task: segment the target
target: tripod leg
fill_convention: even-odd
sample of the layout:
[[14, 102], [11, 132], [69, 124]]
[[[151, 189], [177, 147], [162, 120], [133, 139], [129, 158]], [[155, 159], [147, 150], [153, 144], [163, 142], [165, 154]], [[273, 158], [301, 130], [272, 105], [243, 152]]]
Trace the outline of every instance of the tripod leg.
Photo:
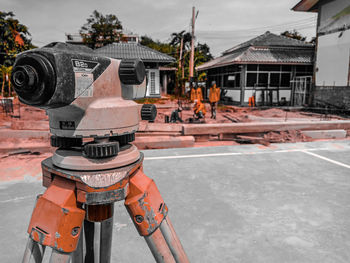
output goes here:
[[53, 248], [49, 263], [70, 263], [71, 259], [71, 257], [72, 253], [68, 253], [60, 252], [54, 249]]
[[101, 229], [100, 234], [101, 232], [100, 241], [100, 261], [103, 262], [110, 262], [111, 256], [112, 237], [113, 231], [113, 215], [112, 217], [101, 222]]
[[31, 259], [33, 259], [35, 263], [41, 263], [44, 255], [45, 249], [47, 247], [39, 245], [38, 243], [34, 241], [29, 237], [28, 240], [26, 248], [24, 253], [24, 257], [23, 258], [22, 263], [30, 263], [31, 261]]
[[180, 241], [177, 236], [172, 224], [168, 216], [163, 220], [163, 221], [161, 225], [160, 224], [160, 229], [176, 261], [177, 262], [189, 262], [189, 261], [182, 246]]
[[83, 231], [81, 231], [77, 247], [75, 251], [73, 252], [72, 257], [72, 263], [83, 263], [84, 261], [83, 249], [84, 237]]
[[99, 261], [95, 261], [95, 254], [97, 254], [95, 248], [95, 244], [94, 240], [96, 239], [95, 236], [95, 230], [96, 226], [94, 222], [92, 222], [85, 220], [84, 223], [84, 231], [86, 247], [85, 262], [86, 263], [92, 263], [97, 262]]
[[157, 262], [184, 262], [188, 262], [187, 257], [175, 232], [170, 222], [166, 221], [168, 209], [163, 200], [153, 180], [149, 178], [139, 169], [135, 174], [130, 177], [129, 189], [129, 193], [125, 201], [125, 205], [140, 235], [145, 236], [146, 241], [150, 248]]
[[84, 229], [86, 245], [86, 250], [85, 263], [97, 263], [101, 262], [106, 263], [110, 262], [111, 254], [111, 249], [113, 229], [113, 221], [114, 203], [108, 203], [110, 204], [92, 205], [87, 205], [87, 220], [84, 221]]
[[44, 194], [39, 197], [35, 206], [28, 229], [28, 233], [33, 240], [45, 246], [49, 246], [58, 251], [62, 251], [66, 253], [70, 253], [76, 250], [83, 220], [86, 212], [78, 206], [75, 191], [75, 182], [56, 176]]
[[159, 228], [158, 229], [148, 236], [144, 236], [145, 240], [151, 251], [157, 263], [164, 262], [166, 263], [175, 262], [175, 260], [162, 234], [162, 233]]

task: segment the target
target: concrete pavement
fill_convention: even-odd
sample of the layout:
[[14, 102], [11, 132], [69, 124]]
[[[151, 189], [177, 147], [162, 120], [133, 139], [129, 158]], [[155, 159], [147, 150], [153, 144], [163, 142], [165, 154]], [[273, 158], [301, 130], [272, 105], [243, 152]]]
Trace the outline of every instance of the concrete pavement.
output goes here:
[[[268, 147], [257, 145], [230, 146], [157, 150], [145, 150], [144, 172], [155, 180], [160, 191], [169, 208], [169, 215], [191, 262], [309, 262], [350, 262], [350, 142], [346, 140], [289, 144], [272, 144]], [[36, 195], [45, 190], [40, 185], [38, 176], [17, 176], [15, 181], [0, 182], [0, 236], [1, 262], [20, 262], [27, 238], [26, 231]], [[115, 205], [112, 262], [155, 262], [144, 240], [138, 235], [121, 201]], [[30, 167], [35, 166], [31, 160]]]

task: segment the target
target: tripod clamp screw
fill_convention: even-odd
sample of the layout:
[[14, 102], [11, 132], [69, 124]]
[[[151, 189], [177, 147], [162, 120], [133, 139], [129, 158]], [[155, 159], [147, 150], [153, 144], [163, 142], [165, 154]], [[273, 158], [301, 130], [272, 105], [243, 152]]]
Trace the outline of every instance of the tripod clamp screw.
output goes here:
[[78, 235], [79, 231], [79, 227], [74, 227], [76, 228], [73, 228], [71, 232], [72, 236], [74, 236]]
[[135, 221], [138, 223], [142, 223], [144, 219], [145, 218], [141, 215], [136, 215], [135, 217]]

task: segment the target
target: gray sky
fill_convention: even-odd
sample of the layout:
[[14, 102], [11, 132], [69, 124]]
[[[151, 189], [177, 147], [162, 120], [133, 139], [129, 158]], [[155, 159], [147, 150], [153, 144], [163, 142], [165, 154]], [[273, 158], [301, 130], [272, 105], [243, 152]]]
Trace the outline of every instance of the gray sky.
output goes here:
[[77, 33], [86, 20], [95, 9], [104, 14], [115, 14], [122, 23], [123, 27], [132, 32], [141, 35], [147, 35], [155, 39], [163, 41], [169, 40], [171, 32], [179, 32], [183, 30], [190, 30], [190, 22], [193, 4], [199, 12], [196, 23], [197, 42], [206, 43], [210, 46], [212, 53], [216, 56], [228, 48], [259, 35], [268, 30], [274, 33], [279, 33], [287, 29], [289, 30], [296, 29], [310, 39], [315, 33], [316, 14], [310, 13], [296, 12], [289, 10], [300, 0], [191, 0], [107, 0], [101, 1], [93, 0], [0, 0], [0, 11], [13, 11], [19, 21], [28, 26], [34, 44], [41, 46], [54, 41], [65, 41], [65, 33]]

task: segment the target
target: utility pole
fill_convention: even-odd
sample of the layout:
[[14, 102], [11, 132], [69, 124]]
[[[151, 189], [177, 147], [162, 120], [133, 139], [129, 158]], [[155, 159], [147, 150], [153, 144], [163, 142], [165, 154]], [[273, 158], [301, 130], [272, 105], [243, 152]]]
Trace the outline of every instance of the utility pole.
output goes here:
[[182, 60], [183, 46], [183, 35], [181, 36], [180, 49], [179, 64], [179, 68], [182, 72], [182, 78], [184, 78], [184, 70], [182, 66], [182, 62], [183, 64]]
[[195, 8], [193, 5], [192, 12], [192, 24], [191, 22], [192, 29], [191, 46], [191, 51], [189, 67], [189, 75], [191, 81], [193, 79], [194, 67], [194, 48], [195, 34], [194, 36], [195, 28], [195, 21], [196, 17], [195, 12]]

